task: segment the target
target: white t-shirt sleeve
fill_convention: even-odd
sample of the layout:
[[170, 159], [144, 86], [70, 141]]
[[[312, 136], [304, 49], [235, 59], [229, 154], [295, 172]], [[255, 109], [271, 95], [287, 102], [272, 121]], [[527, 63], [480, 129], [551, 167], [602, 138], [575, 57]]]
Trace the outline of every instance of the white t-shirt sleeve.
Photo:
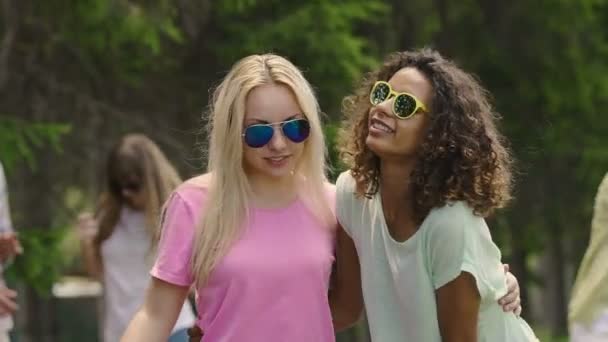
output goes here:
[[434, 288], [438, 289], [455, 279], [463, 272], [469, 273], [474, 277], [482, 299], [490, 296], [494, 299], [500, 298], [506, 291], [505, 278], [500, 259], [500, 251], [492, 241], [489, 231], [484, 219], [473, 214], [472, 209], [463, 203], [459, 202], [439, 209], [432, 213], [434, 217], [429, 228], [427, 242], [427, 256]]
[[0, 163], [0, 232], [13, 231], [12, 224], [10, 214], [8, 194], [8, 189], [4, 172], [2, 165]]

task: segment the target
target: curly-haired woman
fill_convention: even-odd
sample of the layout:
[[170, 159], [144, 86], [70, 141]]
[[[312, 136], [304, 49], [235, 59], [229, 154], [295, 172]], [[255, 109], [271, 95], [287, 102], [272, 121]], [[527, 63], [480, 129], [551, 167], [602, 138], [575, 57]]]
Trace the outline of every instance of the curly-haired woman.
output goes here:
[[[355, 244], [359, 258], [363, 295], [373, 341], [400, 341], [537, 341], [534, 333], [516, 313], [504, 311], [494, 302], [508, 292], [499, 250], [492, 240], [484, 218], [505, 205], [510, 198], [511, 178], [511, 158], [503, 138], [496, 128], [497, 115], [488, 101], [487, 93], [475, 79], [435, 51], [423, 49], [416, 51], [391, 54], [379, 69], [366, 77], [355, 94], [345, 99], [346, 124], [343, 131], [343, 155], [350, 169], [339, 177], [337, 184], [337, 217], [347, 236], [338, 236], [338, 249]], [[354, 261], [338, 258], [338, 270], [351, 268]]]

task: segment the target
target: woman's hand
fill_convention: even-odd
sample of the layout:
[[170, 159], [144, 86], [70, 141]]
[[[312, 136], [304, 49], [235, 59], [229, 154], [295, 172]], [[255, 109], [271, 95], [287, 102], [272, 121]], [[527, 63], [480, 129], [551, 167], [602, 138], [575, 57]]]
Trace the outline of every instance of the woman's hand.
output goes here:
[[80, 242], [84, 265], [87, 272], [90, 276], [96, 279], [100, 279], [103, 271], [103, 264], [94, 245], [94, 240], [98, 232], [98, 223], [91, 213], [84, 212], [79, 215], [75, 226], [77, 235], [78, 235]]
[[96, 237], [98, 230], [98, 223], [91, 213], [85, 212], [79, 215], [77, 220], [77, 224], [76, 226], [78, 235], [81, 241], [91, 241]]
[[18, 239], [16, 234], [13, 232], [2, 232], [0, 235], [0, 262], [4, 263], [17, 255], [22, 253], [23, 249]]
[[16, 302], [17, 293], [15, 291], [5, 287], [1, 285], [0, 290], [0, 317], [5, 317], [3, 316], [14, 314], [18, 310], [18, 306]]
[[512, 312], [519, 316], [522, 310], [520, 294], [520, 289], [519, 284], [517, 279], [509, 270], [509, 265], [505, 264], [504, 268], [506, 275], [506, 279], [507, 283], [508, 293], [497, 301], [502, 307], [505, 312]]
[[190, 327], [187, 331], [189, 338], [189, 342], [200, 342], [203, 336], [204, 335], [202, 330], [195, 324], [194, 326]]

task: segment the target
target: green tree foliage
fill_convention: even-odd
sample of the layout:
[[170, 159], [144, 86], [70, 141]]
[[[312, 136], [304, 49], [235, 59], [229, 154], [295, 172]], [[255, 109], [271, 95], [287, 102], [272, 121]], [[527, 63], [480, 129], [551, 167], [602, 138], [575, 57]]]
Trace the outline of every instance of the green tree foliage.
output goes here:
[[53, 285], [58, 281], [66, 263], [66, 258], [61, 247], [66, 235], [65, 228], [53, 228], [46, 227], [37, 229], [33, 228], [22, 229], [19, 233], [19, 239], [24, 249], [25, 253], [16, 257], [14, 263], [7, 268], [6, 273], [7, 281], [12, 284], [18, 281], [22, 281], [26, 284], [31, 287], [40, 295], [44, 297], [50, 296]]
[[[27, 253], [17, 256], [13, 265], [7, 269], [6, 274], [9, 282], [22, 281], [36, 290], [40, 295], [49, 296], [53, 283], [59, 279], [64, 257], [59, 247], [66, 232], [62, 229], [50, 229], [46, 227], [41, 229], [19, 229], [19, 240]], [[15, 119], [0, 118], [0, 160], [10, 173], [19, 161], [25, 161], [29, 167], [34, 169], [38, 167], [35, 158], [35, 150], [44, 150], [44, 153], [61, 152], [61, 137], [69, 132], [70, 126], [63, 124], [39, 123], [31, 123]]]
[[214, 10], [214, 18], [220, 26], [218, 33], [210, 42], [218, 59], [231, 63], [237, 58], [251, 53], [274, 52], [286, 56], [305, 71], [307, 78], [317, 87], [320, 98], [325, 106], [337, 111], [336, 104], [360, 76], [362, 72], [374, 66], [378, 61], [371, 52], [373, 48], [365, 37], [357, 32], [359, 27], [377, 23], [386, 12], [387, 7], [379, 1], [360, 0], [340, 1], [306, 1], [296, 2], [274, 1], [235, 1], [222, 1]]
[[[216, 82], [222, 75], [217, 73], [229, 68], [237, 59], [253, 53], [275, 52], [287, 56], [305, 71], [307, 77], [317, 88], [324, 107], [332, 108], [332, 115], [337, 116], [339, 100], [364, 71], [375, 65], [374, 48], [363, 35], [358, 32], [379, 21], [388, 9], [380, 0], [353, 0], [336, 2], [327, 0], [296, 2], [274, 1], [246, 1], [238, 0], [213, 2], [199, 13], [179, 13], [174, 2], [166, 0], [157, 2], [116, 0], [62, 0], [50, 2], [35, 2], [34, 9], [36, 18], [44, 23], [53, 39], [43, 42], [47, 50], [70, 55], [79, 69], [91, 77], [105, 79], [112, 77], [135, 82], [151, 72], [167, 73], [184, 72], [178, 58], [193, 55], [198, 48], [204, 50], [192, 64], [211, 64], [211, 68], [199, 65], [188, 71], [211, 70], [215, 74], [199, 76]], [[210, 17], [204, 27], [199, 27], [202, 37], [188, 39], [179, 25], [180, 16]]]
[[30, 168], [35, 168], [37, 165], [35, 159], [35, 150], [45, 149], [47, 154], [49, 149], [60, 152], [61, 150], [60, 138], [70, 131], [70, 126], [64, 124], [46, 123], [28, 123], [22, 120], [4, 118], [0, 118], [0, 160], [6, 168], [10, 170], [18, 160], [25, 160]]
[[158, 1], [96, 0], [60, 0], [49, 2], [36, 2], [33, 8], [33, 15], [40, 20], [53, 38], [44, 44], [47, 49], [69, 54], [90, 77], [105, 78], [116, 78], [133, 82], [137, 82], [142, 74], [151, 70], [158, 70], [171, 64], [172, 60], [167, 58], [166, 51], [172, 43], [179, 43], [183, 41], [183, 37], [175, 22], [177, 11], [172, 1], [164, 0]]

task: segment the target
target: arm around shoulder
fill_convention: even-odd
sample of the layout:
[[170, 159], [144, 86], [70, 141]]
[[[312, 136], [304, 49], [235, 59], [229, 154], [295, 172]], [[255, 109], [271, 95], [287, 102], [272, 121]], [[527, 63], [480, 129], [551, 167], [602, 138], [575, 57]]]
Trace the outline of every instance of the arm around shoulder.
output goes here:
[[330, 292], [329, 297], [335, 331], [337, 331], [348, 328], [356, 323], [360, 319], [363, 309], [363, 298], [361, 286], [360, 269], [359, 260], [353, 240], [345, 233], [342, 227], [338, 227], [336, 247], [336, 266], [333, 276], [333, 286]]
[[96, 280], [101, 281], [103, 276], [103, 263], [96, 248], [95, 248], [93, 240], [83, 240], [80, 242], [81, 248], [81, 252], [84, 260], [83, 261], [85, 269], [88, 275]]

